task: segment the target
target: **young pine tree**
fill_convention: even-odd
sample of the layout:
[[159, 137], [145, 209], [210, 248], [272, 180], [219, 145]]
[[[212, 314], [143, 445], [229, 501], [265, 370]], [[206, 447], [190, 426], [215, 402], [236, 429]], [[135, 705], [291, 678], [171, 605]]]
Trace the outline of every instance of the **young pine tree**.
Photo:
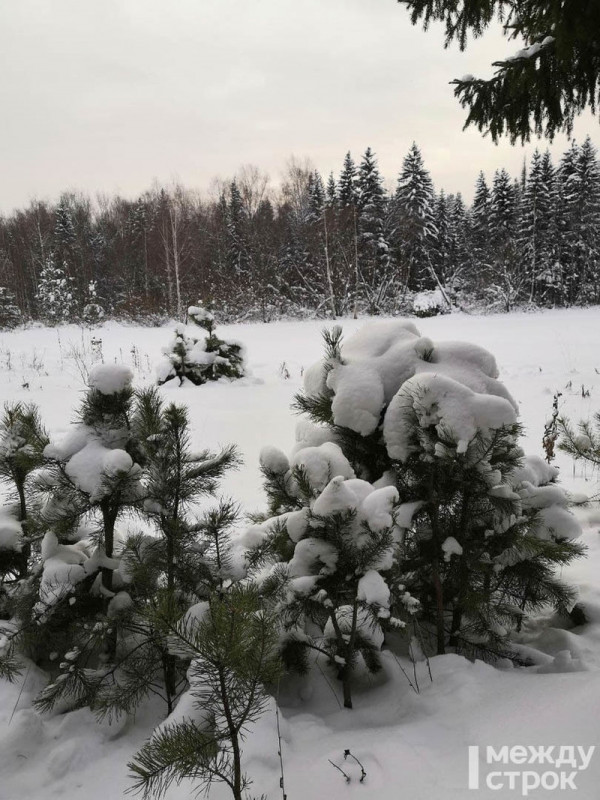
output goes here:
[[158, 364], [157, 373], [159, 385], [177, 377], [182, 384], [185, 379], [196, 385], [223, 378], [235, 379], [243, 377], [245, 373], [245, 356], [242, 344], [235, 342], [229, 342], [218, 337], [215, 332], [215, 320], [213, 314], [202, 306], [193, 306], [188, 309], [188, 316], [193, 325], [202, 331], [197, 334], [183, 325], [178, 325], [171, 343], [164, 351], [165, 358]]
[[190, 686], [187, 698], [181, 699], [187, 711], [184, 716], [177, 711], [153, 735], [129, 765], [135, 780], [134, 788], [146, 798], [163, 796], [172, 784], [188, 778], [196, 783], [198, 790], [208, 792], [214, 783], [223, 783], [228, 787], [234, 800], [245, 800], [251, 782], [242, 767], [242, 743], [251, 727], [267, 709], [269, 698], [265, 686], [276, 682], [280, 673], [280, 662], [277, 652], [278, 632], [273, 615], [262, 608], [258, 592], [249, 584], [235, 584], [192, 608], [182, 617], [168, 604], [157, 611], [158, 625], [171, 632], [171, 650], [192, 663], [188, 672]]
[[135, 660], [125, 660], [116, 680], [100, 697], [104, 708], [123, 712], [131, 710], [150, 686], [159, 684], [170, 714], [185, 677], [186, 664], [168, 652], [166, 631], [155, 628], [153, 614], [160, 602], [182, 613], [192, 603], [209, 596], [216, 585], [225, 580], [227, 572], [226, 555], [219, 550], [223, 533], [236, 519], [236, 509], [232, 503], [224, 502], [198, 519], [191, 514], [192, 508], [202, 499], [215, 493], [219, 480], [228, 468], [235, 467], [239, 460], [232, 446], [216, 454], [206, 451], [195, 453], [191, 451], [189, 421], [186, 408], [172, 404], [165, 407], [155, 390], [149, 389], [139, 394], [132, 426], [135, 438], [140, 444], [140, 460], [144, 470], [144, 515], [152, 524], [156, 535], [139, 534], [128, 537], [122, 555], [123, 570], [127, 575], [127, 590], [132, 602], [120, 621], [135, 631], [139, 643], [144, 636], [148, 644], [140, 649]]
[[396, 487], [401, 503], [414, 505], [400, 557], [403, 584], [417, 597], [436, 652], [442, 653], [449, 647], [471, 654], [493, 658], [510, 649], [507, 640], [524, 615], [547, 602], [565, 611], [573, 601], [573, 592], [556, 578], [554, 569], [581, 554], [582, 548], [572, 540], [581, 532], [559, 487], [546, 488], [556, 479], [535, 461], [525, 459], [519, 445], [520, 430], [516, 418], [516, 404], [498, 378], [494, 357], [479, 347], [461, 343], [436, 344], [419, 334], [413, 323], [400, 320], [363, 329], [342, 346], [340, 331], [328, 336], [325, 359], [305, 373], [306, 393], [297, 399], [297, 408], [311, 416], [312, 427], [300, 426], [298, 447], [307, 440], [336, 442], [359, 478]]
[[35, 503], [32, 483], [35, 473], [43, 463], [43, 453], [48, 442], [48, 438], [40, 419], [37, 406], [17, 403], [5, 405], [4, 414], [0, 423], [0, 481], [8, 486], [9, 497], [15, 505], [6, 509], [9, 516], [17, 521], [23, 534], [13, 541], [14, 547], [3, 547], [0, 542], [0, 576], [11, 572], [15, 578], [24, 579], [29, 573], [30, 561], [32, 553], [31, 539], [36, 530], [35, 519], [31, 519], [31, 503]]

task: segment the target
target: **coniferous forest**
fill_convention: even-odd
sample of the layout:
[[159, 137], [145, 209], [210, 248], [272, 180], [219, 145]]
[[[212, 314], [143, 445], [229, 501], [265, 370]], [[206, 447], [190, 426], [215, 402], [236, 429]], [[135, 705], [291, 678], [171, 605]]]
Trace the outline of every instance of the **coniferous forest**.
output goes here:
[[103, 316], [154, 320], [174, 316], [182, 318], [189, 303], [200, 297], [212, 303], [223, 320], [269, 320], [282, 316], [404, 313], [412, 308], [415, 292], [437, 290], [447, 305], [509, 311], [518, 306], [567, 306], [600, 303], [600, 169], [596, 151], [589, 136], [581, 145], [574, 141], [556, 164], [547, 152], [536, 151], [517, 177], [499, 168], [491, 178], [479, 173], [471, 206], [458, 194], [448, 194], [435, 186], [417, 144], [413, 144], [403, 161], [396, 183], [381, 175], [375, 154], [369, 147], [358, 160], [348, 152], [337, 175], [323, 176], [304, 163], [291, 159], [280, 187], [272, 191], [267, 174], [246, 166], [232, 182], [222, 182], [209, 199], [180, 186], [156, 187], [133, 200], [117, 197], [92, 199], [77, 193], [64, 193], [56, 204], [39, 201], [0, 219], [0, 325], [7, 327], [31, 319], [53, 324], [78, 320], [94, 321]]

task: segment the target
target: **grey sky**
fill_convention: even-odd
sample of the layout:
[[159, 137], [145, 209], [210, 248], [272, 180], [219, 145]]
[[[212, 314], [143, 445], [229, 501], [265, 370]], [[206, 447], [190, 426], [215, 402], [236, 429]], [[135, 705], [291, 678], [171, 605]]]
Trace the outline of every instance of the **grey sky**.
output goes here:
[[[7, 212], [34, 197], [53, 199], [64, 189], [132, 195], [150, 187], [154, 179], [164, 182], [178, 181], [205, 191], [214, 176], [231, 177], [242, 164], [255, 164], [278, 181], [289, 156], [307, 157], [325, 174], [339, 171], [345, 152], [350, 149], [357, 160], [368, 145], [375, 149], [383, 175], [393, 181], [413, 138], [419, 144], [437, 187], [464, 192], [469, 200], [479, 168], [490, 174], [500, 165], [517, 175], [523, 160], [523, 149], [504, 143], [497, 147], [474, 130], [462, 131], [464, 116], [447, 81], [465, 73], [488, 74], [490, 61], [516, 49], [495, 31], [460, 54], [456, 47], [443, 51], [440, 27], [425, 32], [411, 26], [405, 9], [394, 0], [0, 0], [0, 212]], [[599, 144], [598, 122], [588, 115], [577, 123], [576, 136], [582, 139], [588, 131]], [[566, 147], [564, 137], [552, 148], [558, 153]], [[524, 149], [530, 155], [538, 142]]]

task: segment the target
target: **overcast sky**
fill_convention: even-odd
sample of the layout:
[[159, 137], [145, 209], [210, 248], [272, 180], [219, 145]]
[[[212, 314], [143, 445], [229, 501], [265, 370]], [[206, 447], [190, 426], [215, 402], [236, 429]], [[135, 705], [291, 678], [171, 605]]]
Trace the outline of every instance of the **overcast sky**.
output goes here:
[[[159, 182], [177, 181], [207, 191], [213, 177], [230, 178], [242, 164], [253, 164], [270, 173], [276, 185], [290, 156], [307, 157], [325, 174], [339, 171], [345, 152], [351, 150], [357, 161], [368, 145], [376, 152], [382, 173], [392, 184], [413, 139], [418, 143], [437, 187], [471, 196], [474, 181], [481, 167], [491, 176], [495, 167], [506, 166], [514, 175], [520, 171], [524, 150], [505, 143], [497, 146], [474, 130], [462, 131], [464, 116], [447, 81], [465, 73], [488, 74], [491, 61], [516, 49], [495, 31], [460, 54], [456, 47], [444, 51], [440, 27], [425, 32], [410, 25], [406, 9], [394, 0], [0, 0], [0, 211], [6, 213], [34, 198], [55, 199], [63, 189], [134, 195]], [[576, 136], [581, 140], [589, 131], [596, 145], [600, 143], [599, 123], [588, 115], [577, 123]], [[565, 149], [564, 137], [552, 148], [558, 153]], [[524, 149], [530, 155], [538, 141]]]

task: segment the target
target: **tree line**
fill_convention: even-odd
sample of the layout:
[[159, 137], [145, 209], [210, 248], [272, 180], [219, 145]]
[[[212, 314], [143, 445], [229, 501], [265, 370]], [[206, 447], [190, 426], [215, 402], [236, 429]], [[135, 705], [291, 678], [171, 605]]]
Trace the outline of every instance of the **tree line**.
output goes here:
[[233, 181], [220, 184], [214, 197], [208, 199], [180, 186], [155, 188], [130, 201], [118, 196], [93, 201], [82, 194], [64, 193], [56, 204], [35, 200], [26, 208], [0, 218], [0, 325], [27, 319], [59, 322], [105, 315], [132, 318], [181, 317], [191, 301], [211, 302], [224, 319], [270, 319], [283, 315], [317, 314], [335, 317], [355, 313], [397, 313], [410, 308], [415, 292], [438, 289], [445, 301], [462, 306], [481, 305], [507, 310], [519, 305], [565, 306], [600, 302], [600, 170], [596, 151], [589, 137], [580, 145], [573, 141], [557, 164], [548, 152], [536, 152], [516, 179], [500, 168], [489, 182], [480, 172], [471, 206], [460, 195], [436, 191], [417, 144], [410, 146], [393, 191], [387, 191], [374, 153], [369, 147], [358, 162], [348, 152], [339, 174], [325, 178], [308, 164], [292, 159], [279, 189], [271, 190], [268, 176], [254, 167], [244, 167]]

